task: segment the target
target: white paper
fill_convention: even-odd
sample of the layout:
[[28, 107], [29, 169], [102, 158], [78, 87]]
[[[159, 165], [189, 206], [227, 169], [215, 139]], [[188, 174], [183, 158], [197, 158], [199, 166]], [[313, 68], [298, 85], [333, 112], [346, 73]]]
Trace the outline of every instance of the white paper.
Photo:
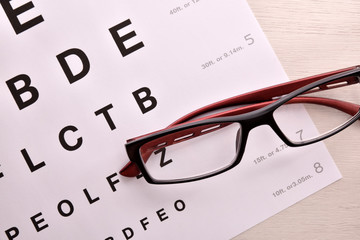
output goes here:
[[[128, 161], [124, 146], [126, 139], [162, 128], [187, 113], [215, 101], [288, 80], [280, 64], [246, 2], [242, 0], [224, 1], [206, 0], [170, 1], [32, 1], [34, 6], [15, 17], [22, 26], [23, 31], [17, 34], [6, 13], [4, 5], [0, 12], [0, 96], [1, 100], [0, 141], [0, 239], [228, 239], [238, 234], [333, 182], [341, 177], [329, 154], [322, 143], [300, 148], [286, 148], [278, 137], [267, 127], [259, 127], [251, 132], [242, 162], [238, 167], [219, 176], [193, 183], [162, 186], [148, 184], [142, 179], [121, 177], [118, 172]], [[64, 58], [74, 75], [84, 71], [86, 75], [70, 84], [58, 59], [68, 50], [84, 53], [90, 64], [89, 71], [84, 70], [84, 64], [75, 53]], [[110, 29], [128, 20], [132, 23], [114, 32], [118, 37], [134, 31], [135, 35], [123, 43], [127, 49], [142, 42], [143, 46], [123, 57]], [[15, 89], [28, 89], [20, 95], [23, 103], [34, 100], [36, 94], [29, 90], [35, 88], [38, 93], [37, 100], [20, 110], [9, 87], [12, 82]], [[144, 88], [151, 91], [150, 96], [140, 91], [138, 98], [154, 97], [143, 103], [148, 112], [142, 113], [133, 93]], [[44, 19], [24, 30], [24, 24], [40, 16]], [[28, 1], [10, 1], [13, 9], [25, 5]], [[24, 77], [31, 80], [30, 87], [24, 83]]]

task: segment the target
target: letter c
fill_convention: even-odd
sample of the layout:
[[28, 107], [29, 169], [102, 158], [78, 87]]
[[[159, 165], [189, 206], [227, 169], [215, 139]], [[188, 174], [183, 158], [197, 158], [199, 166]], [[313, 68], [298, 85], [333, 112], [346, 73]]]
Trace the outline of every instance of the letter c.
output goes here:
[[69, 131], [76, 132], [78, 130], [75, 126], [71, 126], [71, 125], [62, 129], [59, 134], [59, 140], [64, 149], [68, 150], [69, 151], [73, 151], [78, 149], [82, 145], [83, 141], [82, 137], [79, 137], [77, 140], [76, 144], [72, 145], [70, 145], [66, 142], [65, 137], [65, 133]]

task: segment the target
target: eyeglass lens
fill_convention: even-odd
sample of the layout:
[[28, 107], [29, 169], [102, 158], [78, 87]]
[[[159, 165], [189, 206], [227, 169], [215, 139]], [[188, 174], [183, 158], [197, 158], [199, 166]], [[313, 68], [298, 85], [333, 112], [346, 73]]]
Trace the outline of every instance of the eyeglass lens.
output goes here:
[[171, 134], [165, 136], [149, 142], [143, 145], [140, 149], [140, 154], [146, 170], [153, 179], [160, 180], [190, 179], [194, 177], [202, 176], [219, 171], [227, 167], [233, 163], [237, 154], [237, 145], [239, 142], [241, 131], [241, 127], [239, 123], [219, 123], [199, 126]]
[[[283, 105], [274, 112], [274, 119], [281, 130], [292, 143], [299, 143], [312, 140], [323, 136], [334, 131], [339, 128], [345, 125], [355, 117], [358, 109], [350, 114], [339, 110], [333, 107], [335, 105], [327, 106], [330, 100], [340, 100], [356, 104], [360, 104], [359, 100], [360, 88], [359, 84], [346, 85], [346, 82], [342, 82], [338, 80], [334, 80], [326, 85], [327, 90], [321, 91], [316, 91], [320, 88], [317, 87], [295, 98], [294, 100], [304, 97], [309, 98], [306, 100], [299, 100], [300, 103], [294, 103], [290, 101], [289, 103]], [[319, 102], [318, 97], [326, 98], [325, 102], [321, 100]], [[318, 99], [310, 99], [312, 98], [316, 97]]]

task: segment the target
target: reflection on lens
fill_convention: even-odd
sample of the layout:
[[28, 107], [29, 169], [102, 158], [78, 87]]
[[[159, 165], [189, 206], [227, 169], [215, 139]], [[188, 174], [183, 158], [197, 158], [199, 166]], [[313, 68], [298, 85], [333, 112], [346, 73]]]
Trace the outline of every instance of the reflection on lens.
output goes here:
[[241, 136], [239, 135], [241, 127], [239, 123], [219, 123], [200, 126], [172, 133], [147, 143], [140, 148], [140, 153], [145, 166], [150, 176], [157, 180], [191, 179], [191, 178], [201, 176], [218, 171], [232, 164], [235, 159], [237, 152], [237, 148], [236, 143]]

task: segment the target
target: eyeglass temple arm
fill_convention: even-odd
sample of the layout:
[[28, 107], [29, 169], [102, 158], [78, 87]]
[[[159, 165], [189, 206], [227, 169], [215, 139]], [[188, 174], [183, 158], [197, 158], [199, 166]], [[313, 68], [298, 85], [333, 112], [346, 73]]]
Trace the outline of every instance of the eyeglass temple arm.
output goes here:
[[[182, 123], [186, 122], [195, 117], [208, 112], [225, 107], [234, 106], [242, 104], [251, 104], [261, 102], [269, 101], [280, 97], [309, 84], [332, 75], [344, 72], [358, 68], [359, 66], [355, 66], [321, 74], [292, 81], [284, 83], [243, 94], [230, 98], [211, 104], [196, 110], [180, 118], [168, 126], [173, 126]], [[343, 87], [344, 86], [349, 84], [359, 83], [359, 78], [352, 76], [340, 79], [339, 82], [344, 83]], [[328, 89], [324, 85], [324, 88], [320, 88], [320, 90]]]
[[[348, 114], [354, 116], [360, 109], [360, 105], [355, 104], [344, 101], [333, 99], [317, 97], [310, 97], [302, 96], [300, 97], [296, 97], [287, 102], [286, 104], [301, 103], [309, 103], [321, 105], [331, 107]], [[257, 110], [277, 101], [275, 99], [270, 101], [262, 102], [249, 105], [237, 108], [219, 113], [207, 116], [194, 120], [195, 121], [199, 121], [211, 118], [230, 116], [237, 115]]]

